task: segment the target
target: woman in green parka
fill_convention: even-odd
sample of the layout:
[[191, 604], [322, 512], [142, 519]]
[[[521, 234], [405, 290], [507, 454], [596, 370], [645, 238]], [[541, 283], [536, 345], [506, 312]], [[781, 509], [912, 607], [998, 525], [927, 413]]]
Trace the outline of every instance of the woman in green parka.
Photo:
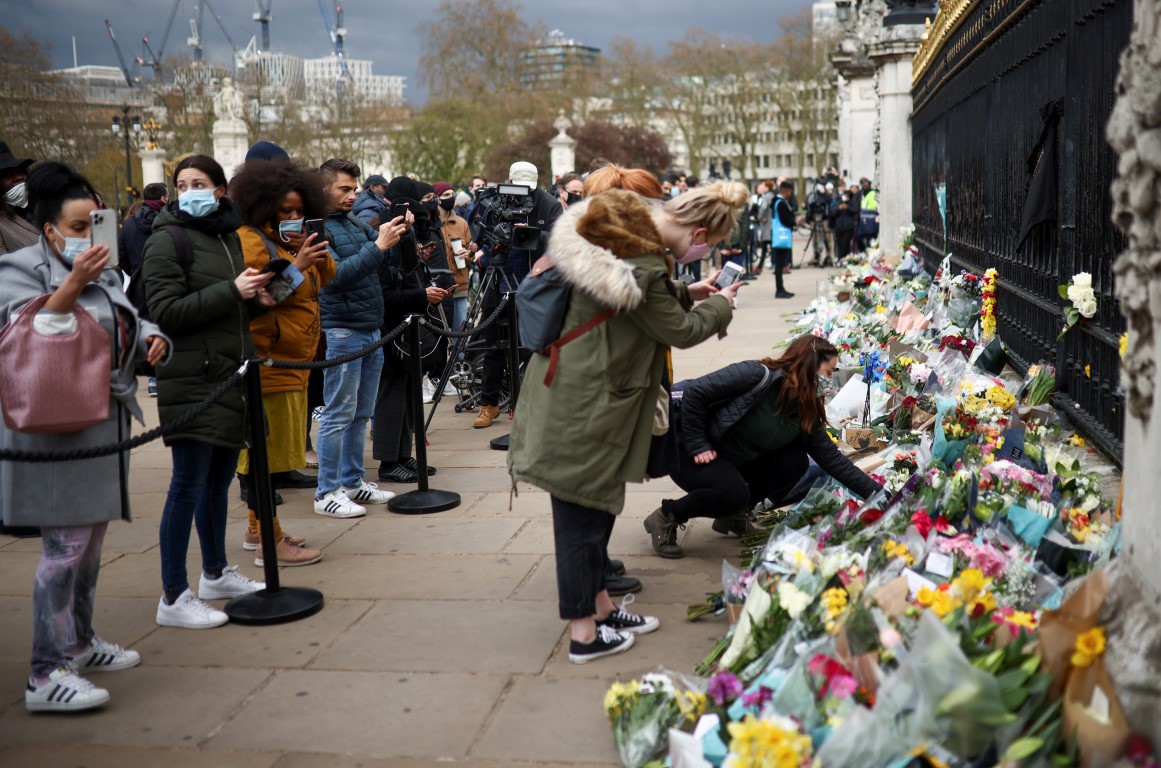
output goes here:
[[670, 347], [689, 348], [715, 335], [723, 335], [732, 315], [732, 301], [737, 284], [698, 304], [713, 291], [705, 282], [688, 287], [671, 282], [675, 259], [682, 264], [700, 258], [717, 242], [728, 236], [749, 194], [744, 185], [722, 181], [687, 192], [662, 204], [616, 188], [571, 207], [553, 228], [547, 256], [573, 290], [563, 330], [567, 332], [610, 308], [617, 314], [561, 348], [552, 384], [545, 383], [550, 358], [536, 354], [529, 362], [515, 416], [508, 461], [514, 481], [523, 480], [550, 492], [553, 514], [560, 616], [570, 622], [570, 660], [580, 664], [629, 649], [636, 635], [658, 629], [658, 620], [615, 607], [605, 588], [609, 537], [624, 503], [625, 483], [644, 481], [655, 408]]
[[[225, 195], [227, 181], [220, 165], [209, 156], [195, 155], [183, 159], [175, 169], [173, 181], [178, 197], [160, 211], [144, 249], [142, 270], [149, 315], [173, 341], [172, 360], [157, 369], [159, 414], [162, 426], [201, 402], [255, 353], [249, 330], [251, 305], [274, 305], [264, 287], [274, 274], [246, 267], [237, 233], [242, 217]], [[172, 452], [173, 473], [161, 520], [160, 545], [163, 591], [155, 619], [159, 625], [196, 629], [220, 626], [229, 619], [203, 600], [232, 598], [264, 587], [226, 564], [225, 535], [229, 488], [246, 435], [246, 404], [240, 385], [164, 440]], [[191, 525], [196, 525], [202, 554], [202, 573], [196, 594], [189, 589], [186, 564]]]

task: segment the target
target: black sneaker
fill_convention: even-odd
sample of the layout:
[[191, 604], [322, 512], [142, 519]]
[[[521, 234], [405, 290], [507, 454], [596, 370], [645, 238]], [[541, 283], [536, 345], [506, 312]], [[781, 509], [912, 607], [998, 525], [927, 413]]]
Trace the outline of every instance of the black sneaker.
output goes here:
[[318, 477], [304, 474], [296, 470], [292, 471], [276, 473], [271, 473], [272, 484], [275, 489], [286, 488], [294, 489], [311, 488], [316, 488], [318, 483]]
[[634, 602], [634, 595], [628, 595], [622, 600], [621, 605], [603, 620], [597, 620], [597, 625], [611, 628], [622, 634], [645, 634], [657, 630], [660, 625], [659, 621], [656, 617], [639, 615], [627, 611], [626, 607]]
[[608, 626], [598, 624], [596, 638], [590, 643], [586, 644], [570, 639], [569, 661], [576, 664], [583, 664], [603, 657], [620, 653], [628, 650], [634, 644], [635, 638], [632, 634], [623, 635]]
[[775, 297], [777, 299], [782, 299], [793, 298], [795, 294], [784, 290], [776, 292]]
[[381, 465], [378, 471], [378, 477], [380, 481], [395, 483], [415, 483], [418, 479], [418, 473], [402, 464], [397, 463], [392, 465]]
[[638, 592], [642, 590], [642, 584], [638, 578], [625, 575], [615, 575], [608, 573], [605, 580], [606, 588], [610, 596], [616, 597]]
[[[410, 457], [400, 464], [418, 475], [418, 464], [414, 457]], [[437, 469], [429, 464], [427, 470], [428, 477], [433, 476], [437, 473]]]
[[626, 570], [624, 563], [622, 561], [610, 558], [607, 570], [608, 575], [620, 576], [625, 574]]

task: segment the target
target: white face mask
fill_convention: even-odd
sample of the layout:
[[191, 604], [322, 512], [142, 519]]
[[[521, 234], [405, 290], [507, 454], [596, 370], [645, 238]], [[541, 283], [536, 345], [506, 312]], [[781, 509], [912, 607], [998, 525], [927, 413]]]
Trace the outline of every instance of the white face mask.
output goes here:
[[8, 204], [18, 208], [23, 208], [27, 206], [27, 192], [25, 182], [20, 182], [12, 187], [5, 195], [5, 199]]

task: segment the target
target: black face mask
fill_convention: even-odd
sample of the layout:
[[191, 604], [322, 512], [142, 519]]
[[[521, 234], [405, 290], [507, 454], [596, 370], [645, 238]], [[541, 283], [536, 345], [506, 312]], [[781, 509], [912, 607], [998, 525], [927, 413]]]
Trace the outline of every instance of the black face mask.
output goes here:
[[585, 198], [583, 195], [584, 194], [572, 192], [567, 192], [567, 204], [572, 205], [578, 203]]
[[448, 211], [452, 211], [455, 206], [455, 197], [449, 198], [439, 198], [439, 205], [443, 210]]
[[437, 202], [433, 200], [433, 201], [426, 203], [421, 203], [422, 207], [427, 211], [430, 216], [435, 217], [438, 215], [438, 206]]

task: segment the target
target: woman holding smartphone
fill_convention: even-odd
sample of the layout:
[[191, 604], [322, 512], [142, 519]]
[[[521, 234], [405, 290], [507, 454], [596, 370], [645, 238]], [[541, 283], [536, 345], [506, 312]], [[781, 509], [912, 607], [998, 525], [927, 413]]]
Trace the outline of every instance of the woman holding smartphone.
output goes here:
[[[246, 266], [265, 270], [278, 263], [283, 268], [271, 284], [273, 297], [282, 299], [267, 312], [254, 317], [249, 325], [257, 356], [303, 363], [314, 359], [321, 332], [318, 298], [321, 288], [333, 279], [336, 266], [327, 249], [327, 242], [316, 233], [304, 234], [304, 221], [325, 218], [327, 205], [322, 191], [323, 181], [315, 171], [297, 167], [286, 161], [249, 160], [230, 182], [230, 197], [241, 213], [243, 224], [238, 231]], [[308, 422], [307, 393], [310, 371], [279, 368], [262, 368], [263, 403], [268, 423], [267, 450], [270, 475], [275, 488], [315, 488], [318, 478], [297, 471], [306, 464], [306, 437]], [[284, 533], [276, 515], [273, 524], [279, 566], [298, 566], [316, 563], [322, 558], [322, 551], [304, 547], [305, 539]], [[239, 475], [248, 486], [249, 522], [242, 545], [245, 550], [258, 551], [260, 542], [258, 520], [253, 507], [256, 498], [247, 450], [242, 452], [238, 466]], [[260, 553], [255, 560], [256, 567], [265, 564]]]

